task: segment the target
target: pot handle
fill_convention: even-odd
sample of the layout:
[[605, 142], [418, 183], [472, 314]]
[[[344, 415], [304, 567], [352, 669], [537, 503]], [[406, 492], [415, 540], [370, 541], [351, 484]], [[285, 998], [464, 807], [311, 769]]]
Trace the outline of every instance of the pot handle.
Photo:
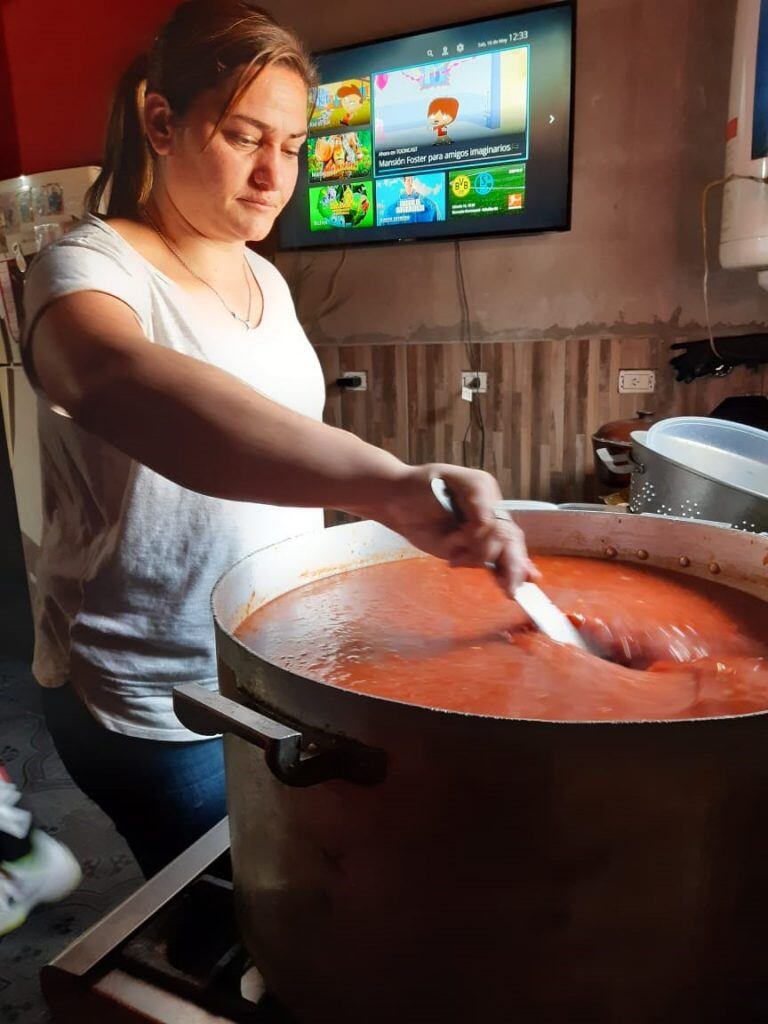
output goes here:
[[596, 457], [607, 467], [610, 472], [621, 475], [630, 475], [633, 471], [633, 466], [629, 456], [625, 456], [619, 460], [609, 452], [607, 448], [603, 447], [596, 450]]
[[362, 785], [376, 785], [386, 777], [386, 753], [345, 738], [324, 734], [316, 740], [307, 743], [301, 733], [284, 724], [196, 683], [187, 683], [173, 688], [174, 711], [182, 724], [195, 733], [211, 736], [224, 732], [232, 734], [265, 751], [265, 760], [272, 773], [284, 784], [295, 787], [304, 787], [336, 778]]

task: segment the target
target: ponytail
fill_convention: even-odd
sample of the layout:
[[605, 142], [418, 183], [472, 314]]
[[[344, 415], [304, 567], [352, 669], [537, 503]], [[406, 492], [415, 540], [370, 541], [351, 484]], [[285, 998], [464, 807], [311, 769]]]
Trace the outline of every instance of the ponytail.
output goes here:
[[143, 115], [148, 65], [148, 56], [142, 55], [133, 62], [120, 80], [114, 99], [109, 121], [102, 169], [86, 195], [86, 209], [93, 214], [99, 213], [106, 196], [108, 217], [136, 218], [149, 197], [153, 181], [153, 160], [150, 148], [145, 136]]

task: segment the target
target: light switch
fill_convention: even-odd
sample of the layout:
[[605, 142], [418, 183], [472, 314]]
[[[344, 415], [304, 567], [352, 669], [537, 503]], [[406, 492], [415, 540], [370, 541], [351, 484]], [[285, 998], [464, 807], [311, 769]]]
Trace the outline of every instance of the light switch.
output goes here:
[[619, 371], [618, 384], [618, 389], [619, 393], [654, 393], [656, 385], [656, 371], [647, 369], [623, 369]]

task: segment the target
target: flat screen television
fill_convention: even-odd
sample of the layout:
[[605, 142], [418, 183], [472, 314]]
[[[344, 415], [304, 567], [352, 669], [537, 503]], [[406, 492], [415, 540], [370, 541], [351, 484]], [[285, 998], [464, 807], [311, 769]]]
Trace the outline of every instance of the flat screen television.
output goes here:
[[281, 247], [291, 249], [559, 230], [570, 227], [572, 111], [575, 0], [562, 2], [317, 54], [320, 84], [309, 124], [309, 138], [301, 153], [297, 188], [279, 221]]

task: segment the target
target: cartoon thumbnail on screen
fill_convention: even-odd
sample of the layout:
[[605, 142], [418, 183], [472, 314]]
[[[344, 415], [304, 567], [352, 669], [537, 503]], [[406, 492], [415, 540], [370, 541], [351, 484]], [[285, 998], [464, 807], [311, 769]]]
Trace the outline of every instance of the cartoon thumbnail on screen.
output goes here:
[[308, 143], [308, 170], [310, 182], [315, 182], [345, 178], [370, 176], [372, 163], [371, 135], [369, 131], [352, 131], [341, 134], [311, 138]]
[[373, 74], [372, 78], [374, 99], [374, 149], [378, 174], [448, 163], [486, 162], [494, 156], [511, 158], [526, 157], [528, 114], [529, 56], [527, 45], [497, 52], [476, 55]]
[[370, 78], [353, 78], [338, 82], [319, 85], [314, 106], [310, 111], [309, 131], [311, 135], [319, 134], [333, 129], [341, 129], [369, 125], [371, 117], [371, 87]]
[[377, 225], [386, 226], [444, 221], [446, 213], [445, 175], [441, 173], [415, 176], [411, 175], [376, 180]]
[[465, 170], [449, 171], [448, 194], [450, 217], [510, 214], [522, 211], [525, 205], [526, 179], [526, 168], [524, 164], [505, 164]]
[[372, 181], [333, 184], [309, 188], [310, 230], [317, 231], [344, 228], [357, 228], [372, 227], [374, 223], [373, 206]]

